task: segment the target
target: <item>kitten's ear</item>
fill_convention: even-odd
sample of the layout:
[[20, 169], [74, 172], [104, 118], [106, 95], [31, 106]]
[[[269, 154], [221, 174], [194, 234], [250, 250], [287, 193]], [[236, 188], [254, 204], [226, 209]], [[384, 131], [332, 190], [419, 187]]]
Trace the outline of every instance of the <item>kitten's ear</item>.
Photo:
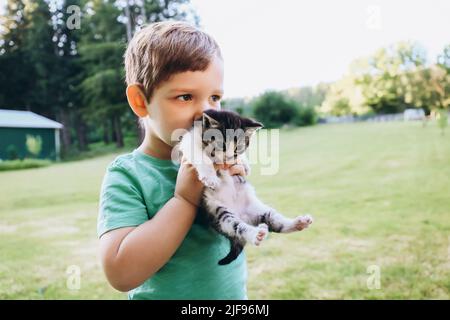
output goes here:
[[255, 121], [251, 119], [249, 119], [248, 123], [246, 123], [245, 127], [245, 131], [248, 135], [252, 135], [258, 130], [264, 127], [260, 122]]
[[202, 123], [203, 129], [216, 128], [217, 128], [220, 126], [219, 122], [208, 115], [209, 114], [203, 113], [202, 116]]

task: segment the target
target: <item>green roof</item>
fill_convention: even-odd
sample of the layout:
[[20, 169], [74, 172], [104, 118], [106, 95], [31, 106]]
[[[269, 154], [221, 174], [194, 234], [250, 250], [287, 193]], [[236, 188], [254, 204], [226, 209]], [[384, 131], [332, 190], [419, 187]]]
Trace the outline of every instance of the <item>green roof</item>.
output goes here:
[[64, 126], [57, 122], [37, 114], [29, 111], [12, 110], [0, 109], [0, 127], [11, 127], [34, 128], [49, 128], [60, 129]]

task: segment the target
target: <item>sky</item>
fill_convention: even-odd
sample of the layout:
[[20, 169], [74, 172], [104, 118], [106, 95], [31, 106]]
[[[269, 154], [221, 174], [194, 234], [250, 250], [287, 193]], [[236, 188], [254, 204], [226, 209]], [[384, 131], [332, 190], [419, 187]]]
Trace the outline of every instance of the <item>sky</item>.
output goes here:
[[388, 1], [366, 0], [317, 0], [311, 1], [291, 0], [190, 0], [199, 17], [202, 29], [212, 35], [220, 45], [224, 57], [225, 67], [224, 98], [251, 97], [270, 89], [277, 90], [313, 85], [322, 82], [329, 82], [337, 80], [347, 72], [350, 62], [357, 58], [370, 55], [378, 49], [400, 41], [417, 41], [425, 47], [430, 61], [435, 61], [437, 54], [441, 52], [446, 44], [450, 44], [450, 0], [392, 0]]
[[[267, 90], [282, 90], [338, 80], [346, 73], [351, 62], [358, 58], [370, 55], [380, 48], [405, 40], [417, 41], [425, 47], [430, 61], [435, 61], [437, 54], [441, 52], [446, 44], [450, 44], [450, 0], [277, 0], [191, 0], [191, 4], [200, 17], [201, 27], [215, 38], [221, 47], [225, 64], [224, 98], [245, 97], [253, 97]], [[0, 0], [1, 9], [6, 0]]]

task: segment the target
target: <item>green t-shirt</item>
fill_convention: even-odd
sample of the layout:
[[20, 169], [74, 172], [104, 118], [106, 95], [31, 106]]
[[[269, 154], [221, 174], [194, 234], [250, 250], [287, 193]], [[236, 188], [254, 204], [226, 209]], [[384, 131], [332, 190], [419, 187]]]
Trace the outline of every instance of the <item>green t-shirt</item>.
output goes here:
[[[229, 252], [230, 246], [228, 239], [210, 227], [200, 210], [190, 230], [180, 246], [168, 262], [155, 274], [141, 285], [128, 293], [129, 299], [246, 299], [247, 266], [244, 252], [234, 261], [228, 265], [220, 266], [217, 262]], [[107, 168], [103, 181], [100, 195], [99, 212], [97, 231], [99, 237], [106, 232], [115, 229], [124, 227], [137, 226], [152, 218], [168, 200], [173, 197], [179, 164], [175, 164], [170, 160], [157, 159], [136, 149], [131, 153], [118, 156]]]

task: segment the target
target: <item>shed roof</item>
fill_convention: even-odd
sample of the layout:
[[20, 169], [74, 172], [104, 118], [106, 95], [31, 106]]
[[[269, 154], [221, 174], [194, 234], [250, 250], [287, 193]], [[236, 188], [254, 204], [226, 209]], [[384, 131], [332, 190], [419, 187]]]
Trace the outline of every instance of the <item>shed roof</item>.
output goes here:
[[64, 126], [57, 122], [35, 113], [29, 111], [13, 110], [0, 109], [0, 127], [11, 127], [34, 128], [51, 128], [60, 129]]

